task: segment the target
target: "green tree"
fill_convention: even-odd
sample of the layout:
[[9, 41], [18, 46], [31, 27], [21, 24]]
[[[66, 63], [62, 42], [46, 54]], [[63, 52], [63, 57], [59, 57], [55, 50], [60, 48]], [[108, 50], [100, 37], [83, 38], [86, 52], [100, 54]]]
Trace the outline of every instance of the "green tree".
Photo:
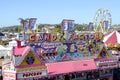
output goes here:
[[80, 31], [82, 31], [84, 26], [82, 25], [75, 25], [75, 30]]
[[51, 33], [55, 34], [60, 33], [62, 33], [61, 28], [61, 26], [59, 25], [55, 25], [55, 27], [52, 31], [51, 29]]
[[27, 19], [19, 18], [21, 26], [22, 24], [23, 26], [23, 22]]

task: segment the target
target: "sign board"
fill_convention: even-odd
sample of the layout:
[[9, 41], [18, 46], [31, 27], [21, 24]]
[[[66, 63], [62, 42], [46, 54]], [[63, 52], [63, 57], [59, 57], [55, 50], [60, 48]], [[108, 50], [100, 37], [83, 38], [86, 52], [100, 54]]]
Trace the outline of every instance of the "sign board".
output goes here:
[[17, 79], [23, 79], [30, 78], [39, 77], [46, 76], [47, 75], [47, 71], [46, 70], [42, 70], [38, 71], [39, 70], [35, 71], [31, 71], [29, 72], [19, 73], [17, 75]]
[[20, 73], [32, 71], [45, 70], [47, 70], [47, 67], [45, 66], [40, 66], [38, 67], [32, 67], [24, 68], [16, 69], [17, 72]]
[[4, 72], [3, 75], [3, 80], [11, 80], [9, 79], [13, 80], [16, 80], [16, 73], [12, 72]]
[[[81, 33], [82, 34], [77, 34], [73, 33], [73, 34], [68, 33], [67, 35], [67, 39], [68, 41], [64, 40], [63, 38], [64, 38], [64, 35], [62, 34], [57, 35], [49, 33], [38, 33], [34, 34], [35, 33], [31, 34], [27, 34], [25, 35], [29, 37], [26, 37], [25, 41], [26, 40], [30, 42], [28, 43], [33, 43], [37, 42], [41, 43], [46, 42], [57, 42], [55, 41], [60, 42], [65, 42], [66, 41], [66, 42], [71, 41], [71, 42], [75, 41], [73, 42], [81, 40], [86, 41], [94, 39], [101, 39], [102, 35], [101, 37], [100, 33], [89, 34], [85, 34]], [[61, 40], [62, 38], [63, 40]]]
[[74, 30], [74, 20], [66, 20], [64, 19], [61, 24], [61, 29], [65, 31], [68, 30]]
[[102, 60], [97, 60], [96, 63], [98, 67], [102, 69], [107, 68], [113, 68], [118, 67], [117, 59], [102, 59], [104, 60], [100, 59]]

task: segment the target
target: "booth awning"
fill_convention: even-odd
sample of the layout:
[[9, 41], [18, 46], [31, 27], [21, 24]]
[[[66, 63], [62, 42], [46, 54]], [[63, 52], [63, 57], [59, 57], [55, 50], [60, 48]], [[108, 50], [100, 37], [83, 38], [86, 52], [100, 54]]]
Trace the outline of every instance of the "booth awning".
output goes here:
[[48, 69], [47, 68], [48, 74], [48, 75], [61, 74], [67, 73], [74, 72], [84, 71], [97, 69], [97, 68], [93, 59], [88, 59], [90, 60], [83, 60], [69, 61], [61, 62], [51, 63], [47, 63], [46, 65]]

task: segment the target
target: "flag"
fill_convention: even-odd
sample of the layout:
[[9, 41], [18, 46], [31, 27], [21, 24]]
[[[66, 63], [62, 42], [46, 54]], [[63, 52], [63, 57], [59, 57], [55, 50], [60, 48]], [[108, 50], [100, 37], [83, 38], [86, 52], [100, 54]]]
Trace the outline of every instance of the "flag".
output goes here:
[[93, 23], [91, 21], [89, 24], [89, 31], [93, 31], [94, 27], [93, 28]]
[[63, 20], [61, 24], [61, 29], [65, 31], [66, 29], [67, 31], [68, 24], [66, 20]]
[[68, 30], [74, 30], [74, 20], [68, 20]]
[[30, 30], [35, 30], [36, 28], [35, 29], [36, 25], [35, 27], [36, 19], [37, 18], [30, 18], [29, 21], [30, 26]]
[[63, 31], [70, 30], [74, 30], [74, 20], [63, 20], [61, 24], [61, 28]]
[[24, 21], [23, 24], [24, 33], [25, 32], [27, 32], [29, 23], [28, 21]]
[[109, 25], [108, 26], [108, 21], [104, 21], [103, 24], [103, 29], [106, 30], [108, 29]]

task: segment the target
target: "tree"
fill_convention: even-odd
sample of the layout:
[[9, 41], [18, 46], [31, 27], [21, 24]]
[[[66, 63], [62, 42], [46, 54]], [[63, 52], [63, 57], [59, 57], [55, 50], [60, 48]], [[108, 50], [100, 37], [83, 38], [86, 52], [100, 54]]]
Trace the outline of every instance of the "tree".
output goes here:
[[82, 31], [84, 26], [82, 25], [75, 25], [75, 30], [80, 31]]
[[55, 27], [52, 31], [51, 29], [51, 33], [55, 34], [60, 33], [62, 33], [61, 28], [61, 26], [59, 25], [55, 25]]
[[23, 22], [29, 18], [26, 19], [20, 18], [19, 17], [20, 23], [23, 27]]

